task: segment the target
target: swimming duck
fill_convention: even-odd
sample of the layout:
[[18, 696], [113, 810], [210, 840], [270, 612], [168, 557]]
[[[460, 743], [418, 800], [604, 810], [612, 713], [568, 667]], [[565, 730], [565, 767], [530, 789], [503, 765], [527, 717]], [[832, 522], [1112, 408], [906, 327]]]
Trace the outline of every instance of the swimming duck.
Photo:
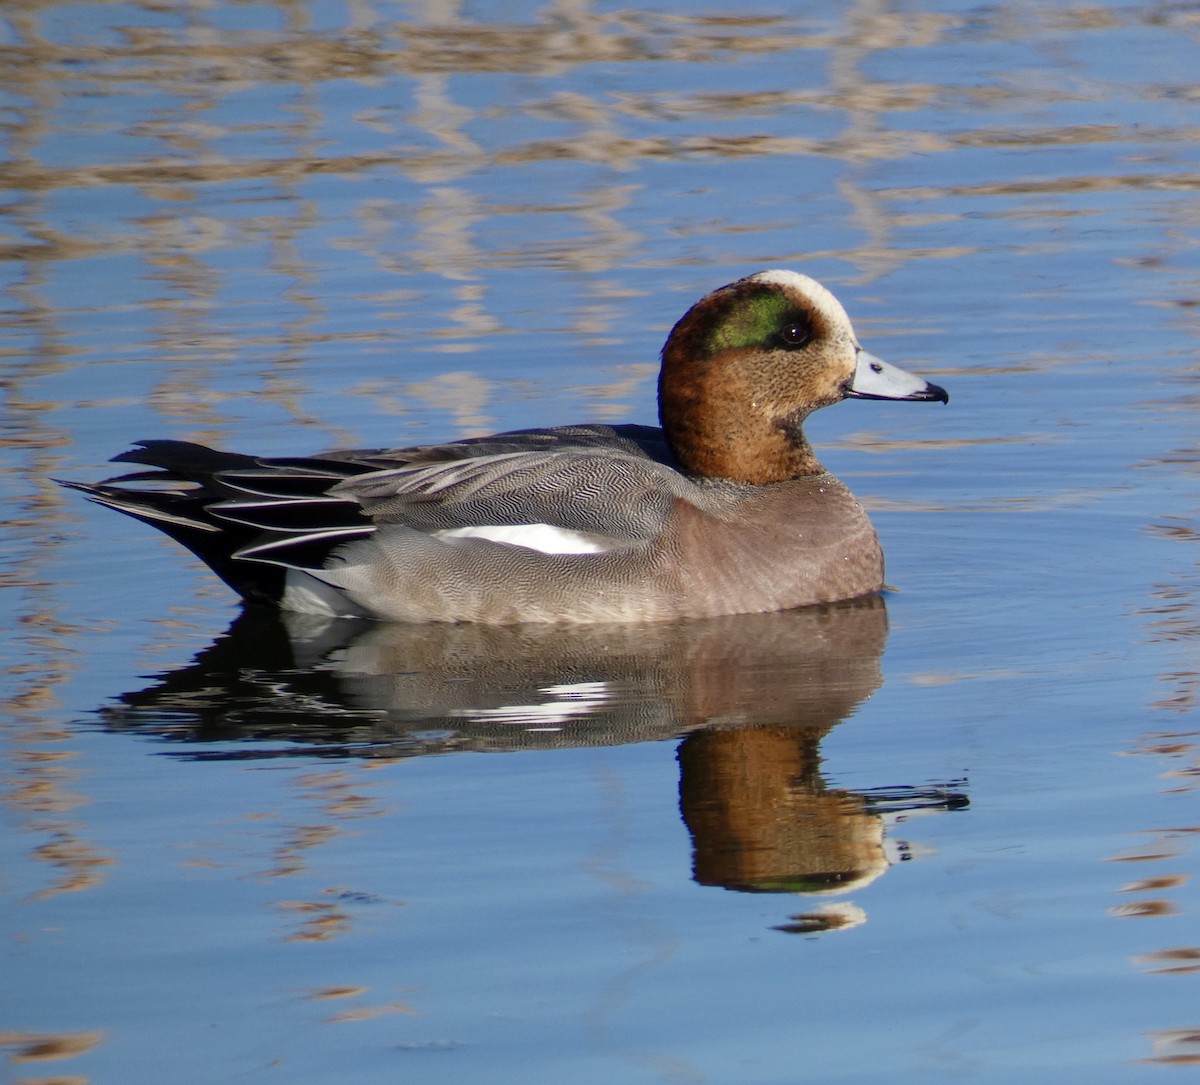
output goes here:
[[662, 351], [659, 397], [661, 427], [589, 424], [517, 431], [429, 446], [389, 450], [343, 450], [302, 458], [260, 458], [173, 440], [144, 441], [113, 460], [153, 467], [95, 484], [65, 482], [95, 501], [146, 522], [188, 547], [244, 599], [304, 612], [415, 622], [629, 622], [779, 610], [869, 595], [883, 588], [883, 558], [876, 532], [850, 491], [821, 467], [801, 428], [810, 412], [848, 398], [948, 402], [947, 391], [863, 351], [841, 303], [817, 281], [792, 271], [770, 269], [718, 288], [691, 307], [673, 328]]

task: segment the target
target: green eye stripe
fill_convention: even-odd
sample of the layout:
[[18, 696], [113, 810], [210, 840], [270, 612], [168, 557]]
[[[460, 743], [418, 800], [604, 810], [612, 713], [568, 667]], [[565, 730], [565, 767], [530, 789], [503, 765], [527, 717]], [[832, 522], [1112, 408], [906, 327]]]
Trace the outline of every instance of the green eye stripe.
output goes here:
[[709, 334], [705, 344], [708, 355], [713, 355], [728, 350], [761, 346], [777, 335], [786, 318], [793, 310], [793, 304], [777, 291], [766, 291], [756, 294], [739, 296], [731, 306], [722, 313], [720, 320]]

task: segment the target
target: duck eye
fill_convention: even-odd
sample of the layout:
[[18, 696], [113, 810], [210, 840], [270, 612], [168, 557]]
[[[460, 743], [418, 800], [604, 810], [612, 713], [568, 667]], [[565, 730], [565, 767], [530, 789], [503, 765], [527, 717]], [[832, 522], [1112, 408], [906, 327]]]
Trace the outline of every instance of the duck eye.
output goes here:
[[800, 347], [805, 345], [812, 339], [812, 332], [811, 325], [805, 320], [793, 320], [783, 326], [781, 336], [784, 342], [790, 347]]

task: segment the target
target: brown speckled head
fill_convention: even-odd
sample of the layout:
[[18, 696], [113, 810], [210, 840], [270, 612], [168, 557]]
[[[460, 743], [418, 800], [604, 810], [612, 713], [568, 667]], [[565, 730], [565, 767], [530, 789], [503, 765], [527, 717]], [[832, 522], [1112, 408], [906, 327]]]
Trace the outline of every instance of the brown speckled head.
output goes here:
[[791, 271], [765, 271], [717, 289], [695, 304], [674, 327], [664, 347], [659, 389], [661, 423], [677, 457], [687, 472], [759, 485], [822, 472], [821, 467], [802, 433], [802, 422], [814, 410], [843, 400], [853, 377], [859, 348], [849, 319], [837, 298], [813, 279]]

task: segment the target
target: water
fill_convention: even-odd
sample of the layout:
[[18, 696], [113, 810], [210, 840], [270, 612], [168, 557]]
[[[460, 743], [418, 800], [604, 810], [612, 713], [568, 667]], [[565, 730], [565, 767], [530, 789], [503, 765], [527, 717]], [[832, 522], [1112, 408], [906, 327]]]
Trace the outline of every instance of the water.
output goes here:
[[[364, 3], [8, 5], [0, 19], [3, 429], [3, 867], [5, 989], [0, 1006], [5, 1081], [576, 1081], [755, 1082], [915, 1080], [1156, 1081], [1200, 1060], [1194, 884], [1198, 603], [1195, 362], [1199, 307], [1196, 5], [850, 5], [716, 14], [705, 8]], [[657, 349], [685, 306], [719, 283], [770, 265], [801, 268], [839, 293], [866, 348], [949, 387], [950, 407], [849, 402], [811, 421], [822, 458], [872, 509], [896, 588], [880, 605], [621, 630], [327, 629], [240, 613], [227, 591], [163, 538], [55, 487], [50, 477], [92, 478], [133, 439], [166, 435], [279, 455], [338, 445], [402, 444], [583, 419], [652, 422]]]

